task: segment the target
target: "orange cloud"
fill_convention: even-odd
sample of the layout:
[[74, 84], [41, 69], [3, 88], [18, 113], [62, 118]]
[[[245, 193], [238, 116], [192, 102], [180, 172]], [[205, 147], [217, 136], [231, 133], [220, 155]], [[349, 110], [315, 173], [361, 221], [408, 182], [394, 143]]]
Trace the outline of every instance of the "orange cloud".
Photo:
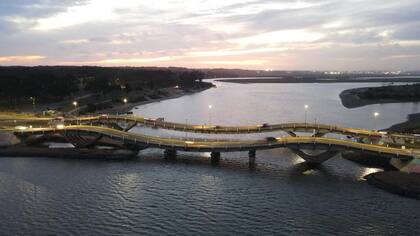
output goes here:
[[36, 55], [25, 55], [23, 56], [0, 56], [0, 62], [23, 62], [34, 61], [44, 59], [47, 57]]

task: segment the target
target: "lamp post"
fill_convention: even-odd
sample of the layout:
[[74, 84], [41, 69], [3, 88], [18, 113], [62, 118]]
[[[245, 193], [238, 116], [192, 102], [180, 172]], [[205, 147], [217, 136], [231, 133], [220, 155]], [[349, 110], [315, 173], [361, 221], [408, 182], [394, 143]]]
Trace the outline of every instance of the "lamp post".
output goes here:
[[212, 113], [211, 115], [213, 105], [212, 107], [212, 105], [208, 105], [209, 111], [209, 124], [211, 127], [212, 119], [212, 115], [211, 117]]
[[305, 117], [304, 121], [305, 119], [305, 125], [307, 122], [307, 111], [309, 107], [309, 105], [304, 105], [305, 113]]
[[78, 109], [77, 111], [78, 107], [77, 109], [78, 103], [79, 102], [75, 101], [72, 103], [75, 108], [76, 113], [78, 116]]
[[36, 98], [34, 97], [30, 97], [30, 99], [32, 102], [32, 104], [34, 112], [35, 112], [36, 108]]
[[378, 130], [377, 129], [376, 125], [377, 126], [376, 122], [377, 123], [376, 121], [378, 118], [380, 114], [379, 112], [375, 112], [373, 113], [374, 119], [374, 130]]
[[127, 104], [128, 103], [128, 99], [126, 98], [123, 99], [124, 104]]

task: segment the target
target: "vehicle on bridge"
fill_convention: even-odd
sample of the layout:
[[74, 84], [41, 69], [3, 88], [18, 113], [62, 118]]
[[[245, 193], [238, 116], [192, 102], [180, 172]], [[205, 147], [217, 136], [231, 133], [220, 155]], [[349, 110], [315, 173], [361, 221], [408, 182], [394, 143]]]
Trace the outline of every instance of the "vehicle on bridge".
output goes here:
[[266, 141], [271, 142], [275, 142], [278, 140], [276, 138], [272, 137], [266, 137]]

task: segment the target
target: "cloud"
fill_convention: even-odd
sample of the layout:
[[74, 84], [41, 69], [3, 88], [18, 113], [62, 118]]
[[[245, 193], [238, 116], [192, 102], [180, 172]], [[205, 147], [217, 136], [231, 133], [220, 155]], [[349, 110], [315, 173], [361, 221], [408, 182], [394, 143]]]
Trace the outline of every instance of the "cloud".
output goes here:
[[[46, 64], [66, 64], [131, 65], [135, 66], [148, 65], [208, 67], [230, 67], [288, 69], [317, 69], [336, 67], [331, 69], [342, 69], [359, 67], [359, 69], [402, 67], [399, 69], [420, 69], [415, 62], [420, 54], [420, 3], [416, 0], [372, 0], [368, 1], [360, 0], [229, 0], [161, 0], [151, 3], [145, 0], [65, 0], [61, 1], [45, 0], [16, 0], [0, 2], [0, 53], [7, 55], [46, 55], [34, 61]], [[34, 60], [20, 60], [13, 58], [18, 62], [31, 64]], [[323, 60], [313, 60], [314, 56]]]
[[43, 59], [47, 58], [46, 57], [37, 55], [27, 55], [23, 56], [0, 56], [0, 63], [19, 63], [26, 62], [37, 61]]

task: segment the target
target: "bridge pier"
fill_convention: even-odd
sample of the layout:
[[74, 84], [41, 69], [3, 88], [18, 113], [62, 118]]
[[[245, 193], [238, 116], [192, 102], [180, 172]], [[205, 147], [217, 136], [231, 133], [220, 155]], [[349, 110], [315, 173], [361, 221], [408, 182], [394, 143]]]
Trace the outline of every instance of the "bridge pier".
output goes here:
[[211, 152], [211, 163], [214, 164], [218, 164], [220, 161], [221, 153], [219, 152]]
[[255, 167], [256, 161], [256, 150], [251, 150], [248, 152], [249, 160], [249, 167], [251, 168]]
[[177, 151], [175, 150], [169, 149], [165, 149], [164, 154], [164, 158], [168, 160], [176, 160], [177, 156]]

